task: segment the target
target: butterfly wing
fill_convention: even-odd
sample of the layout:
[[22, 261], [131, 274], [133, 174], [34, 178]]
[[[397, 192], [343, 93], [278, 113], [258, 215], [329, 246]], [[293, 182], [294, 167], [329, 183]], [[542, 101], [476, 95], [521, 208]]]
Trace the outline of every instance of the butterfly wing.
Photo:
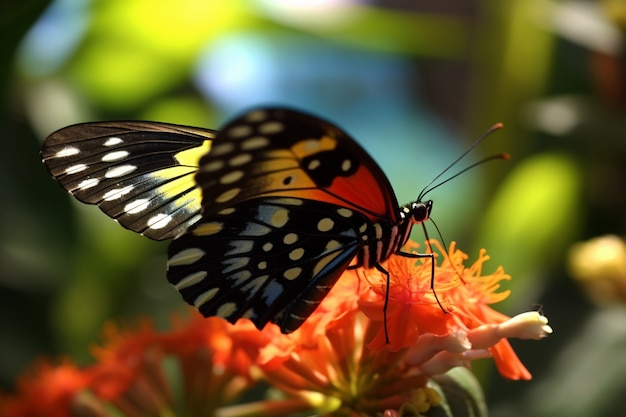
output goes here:
[[194, 180], [200, 157], [209, 151], [215, 132], [211, 130], [163, 123], [126, 121], [122, 122], [98, 122], [73, 125], [54, 132], [45, 140], [41, 154], [44, 162], [54, 178], [81, 202], [98, 205], [102, 211], [126, 228], [156, 240], [172, 238], [181, 234], [201, 218], [201, 191]]
[[[315, 309], [364, 244], [361, 236], [376, 221], [395, 225], [398, 205], [388, 180], [370, 156], [344, 132], [330, 123], [306, 114], [287, 109], [262, 109], [250, 112], [226, 125], [216, 136], [212, 150], [202, 157], [196, 180], [202, 188], [203, 220], [187, 233], [171, 243], [169, 251], [168, 279], [182, 294], [186, 301], [195, 306], [206, 316], [218, 315], [234, 322], [241, 317], [249, 317], [260, 329], [269, 321], [279, 324], [284, 334], [295, 330]], [[290, 236], [298, 239], [292, 243], [284, 241]]]
[[363, 212], [372, 220], [387, 220], [393, 223], [397, 222], [398, 204], [388, 180], [376, 162], [347, 134], [329, 122], [304, 113], [286, 109], [260, 109], [248, 113], [234, 120], [223, 128], [216, 137], [213, 149], [202, 157], [196, 179], [203, 192], [203, 209], [206, 216], [252, 198], [263, 196], [289, 196], [323, 201]]
[[245, 201], [199, 222], [189, 232], [172, 242], [169, 249], [168, 278], [187, 302], [196, 307], [204, 316], [220, 316], [234, 323], [241, 317], [250, 318], [259, 329], [270, 321], [277, 323], [285, 334], [297, 329], [319, 304], [359, 250], [358, 230], [369, 221], [367, 217], [355, 211], [324, 202], [290, 197], [261, 197]]

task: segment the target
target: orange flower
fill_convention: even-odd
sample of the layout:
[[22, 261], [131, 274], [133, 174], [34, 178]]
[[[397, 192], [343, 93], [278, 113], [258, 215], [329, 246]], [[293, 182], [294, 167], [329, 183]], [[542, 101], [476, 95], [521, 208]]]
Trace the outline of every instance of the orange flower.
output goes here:
[[241, 320], [234, 326], [218, 317], [204, 318], [194, 310], [190, 319], [176, 318], [173, 322], [174, 331], [162, 334], [160, 338], [160, 343], [164, 353], [174, 357], [180, 365], [185, 401], [184, 408], [187, 415], [213, 415], [217, 408], [234, 402], [242, 392], [254, 383], [253, 360], [258, 354], [259, 345], [264, 343], [262, 335], [249, 320]]
[[89, 376], [82, 372], [68, 359], [64, 359], [55, 364], [43, 360], [36, 364], [18, 381], [16, 394], [12, 396], [0, 395], [0, 414], [4, 417], [36, 417], [40, 416], [55, 417], [65, 417], [74, 406], [76, 397], [90, 382]]
[[[442, 310], [431, 288], [432, 268], [430, 259], [413, 259], [397, 255], [389, 258], [382, 266], [390, 273], [389, 303], [385, 321], [384, 306], [387, 288], [387, 277], [375, 269], [346, 271], [318, 308], [297, 331], [290, 335], [280, 335], [275, 326], [268, 326], [262, 332], [272, 336], [272, 343], [262, 348], [257, 362], [269, 383], [301, 400], [298, 411], [355, 415], [367, 415], [388, 411], [390, 416], [407, 404], [423, 413], [438, 403], [437, 396], [426, 384], [431, 376], [444, 373], [456, 366], [467, 366], [472, 360], [493, 356], [499, 369], [504, 376], [514, 379], [529, 379], [530, 375], [516, 356], [505, 337], [540, 338], [551, 332], [546, 319], [534, 311], [512, 319], [491, 309], [488, 305], [506, 298], [508, 292], [497, 292], [500, 281], [510, 279], [499, 267], [493, 274], [482, 275], [482, 265], [489, 259], [482, 251], [477, 261], [466, 269], [462, 263], [468, 258], [452, 244], [435, 269], [435, 291], [447, 311]], [[385, 324], [388, 330], [390, 344], [385, 342]], [[442, 250], [437, 242], [432, 241], [432, 245]]]
[[140, 323], [139, 328], [132, 330], [121, 330], [112, 323], [105, 324], [103, 331], [104, 344], [100, 346], [92, 346], [91, 353], [98, 362], [86, 370], [93, 378], [90, 388], [98, 398], [111, 402], [127, 416], [158, 415], [162, 410], [171, 408], [172, 396], [163, 373], [162, 364], [163, 353], [157, 346], [158, 337], [151, 323], [145, 320]]
[[[172, 332], [157, 333], [149, 322], [142, 322], [135, 330], [121, 330], [111, 324], [104, 326], [104, 344], [91, 349], [97, 364], [80, 371], [67, 361], [58, 366], [41, 365], [35, 375], [22, 379], [16, 396], [4, 398], [0, 413], [9, 417], [67, 416], [111, 416], [111, 404], [117, 415], [134, 416], [159, 415], [209, 415], [284, 416], [296, 413], [361, 416], [378, 415], [397, 416], [410, 409], [412, 415], [422, 415], [442, 402], [438, 392], [428, 385], [430, 378], [480, 358], [492, 357], [501, 373], [510, 379], [529, 379], [530, 375], [513, 351], [506, 338], [540, 339], [551, 332], [547, 319], [534, 311], [510, 318], [491, 309], [490, 305], [507, 297], [508, 291], [499, 291], [501, 281], [510, 279], [500, 267], [490, 274], [483, 274], [482, 266], [488, 259], [483, 250], [471, 267], [463, 267], [467, 257], [452, 244], [446, 254], [435, 240], [429, 244], [438, 249], [433, 283], [432, 260], [392, 256], [382, 265], [389, 273], [390, 287], [386, 276], [375, 269], [347, 270], [325, 299], [297, 331], [285, 336], [275, 324], [268, 325], [260, 332], [246, 319], [232, 325], [219, 318], [202, 319], [196, 312], [190, 319], [175, 318]], [[243, 404], [233, 403], [260, 378], [283, 395], [271, 401], [264, 400]], [[170, 379], [172, 364], [180, 378]], [[175, 389], [174, 380], [183, 384], [180, 390]], [[389, 336], [389, 344], [385, 340], [385, 327]], [[383, 311], [388, 296], [388, 308]]]
[[[546, 319], [535, 313], [532, 319], [520, 322], [519, 334], [514, 333], [507, 336], [498, 336], [499, 329], [509, 321], [509, 317], [492, 309], [490, 305], [503, 300], [509, 295], [509, 291], [498, 292], [501, 281], [511, 279], [500, 266], [491, 274], [483, 274], [483, 264], [490, 259], [482, 249], [476, 261], [467, 268], [463, 264], [469, 256], [456, 249], [456, 243], [452, 242], [447, 253], [436, 240], [431, 240], [430, 244], [443, 258], [435, 268], [434, 284], [436, 294], [445, 307], [445, 313], [439, 306], [430, 287], [432, 277], [430, 259], [424, 258], [416, 260], [396, 255], [389, 258], [384, 265], [391, 275], [387, 321], [390, 343], [387, 348], [384, 343], [383, 313], [386, 279], [379, 272], [367, 273], [366, 278], [372, 285], [373, 293], [360, 305], [373, 322], [379, 323], [379, 329], [368, 345], [374, 349], [399, 349], [415, 346], [423, 334], [430, 333], [440, 336], [455, 335], [464, 339], [472, 349], [486, 349], [492, 355], [501, 374], [510, 379], [530, 379], [531, 375], [519, 360], [505, 337], [517, 337], [528, 338], [524, 332], [528, 329], [538, 329], [538, 339], [551, 332]], [[493, 335], [490, 344], [476, 344], [474, 332], [485, 332], [485, 327], [493, 330]]]
[[264, 373], [264, 378], [272, 385], [293, 396], [288, 405], [292, 411], [357, 415], [372, 415], [388, 409], [399, 409], [403, 404], [418, 401], [417, 407], [424, 412], [439, 403], [439, 396], [425, 385], [430, 375], [405, 361], [407, 349], [371, 349], [365, 342], [383, 325], [369, 319], [359, 308], [359, 304], [371, 295], [369, 283], [358, 278], [362, 273], [350, 270], [345, 272], [330, 293], [301, 327], [290, 335], [281, 335], [276, 326], [267, 326], [262, 333], [272, 334], [272, 343], [262, 348], [257, 362]]

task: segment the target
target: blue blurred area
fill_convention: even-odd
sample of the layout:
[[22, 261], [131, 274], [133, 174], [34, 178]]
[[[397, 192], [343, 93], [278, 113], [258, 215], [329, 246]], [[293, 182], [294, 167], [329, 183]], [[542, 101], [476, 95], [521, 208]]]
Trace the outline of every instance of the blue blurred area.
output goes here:
[[89, 23], [89, 0], [57, 0], [48, 7], [24, 38], [19, 52], [18, 63], [22, 71], [32, 77], [39, 77], [51, 74], [60, 69], [71, 57], [81, 42]]
[[[316, 38], [302, 36], [255, 33], [240, 33], [213, 41], [200, 56], [194, 78], [205, 98], [219, 107], [225, 119], [245, 109], [268, 105], [290, 106], [314, 113], [333, 122], [351, 134], [381, 165], [393, 184], [401, 204], [415, 199], [423, 187], [463, 151], [464, 147], [453, 126], [444, 126], [444, 122], [421, 102], [419, 94], [419, 68], [414, 61], [404, 56], [371, 52]], [[457, 181], [446, 185], [441, 193], [445, 199], [437, 207], [435, 216], [444, 219], [452, 212], [445, 207], [454, 207], [462, 202], [469, 211], [475, 202], [471, 199], [472, 192], [462, 193], [469, 188]], [[470, 178], [475, 195], [482, 194], [480, 181]]]

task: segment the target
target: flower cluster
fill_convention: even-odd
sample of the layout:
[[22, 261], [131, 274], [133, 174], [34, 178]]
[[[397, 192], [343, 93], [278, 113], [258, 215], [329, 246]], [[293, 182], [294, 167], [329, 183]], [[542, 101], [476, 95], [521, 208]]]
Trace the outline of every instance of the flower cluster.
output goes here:
[[[507, 297], [507, 291], [498, 292], [500, 281], [510, 279], [501, 268], [483, 276], [482, 266], [488, 258], [483, 251], [470, 267], [463, 266], [468, 257], [452, 244], [447, 253], [434, 241], [430, 241], [440, 252], [433, 283], [431, 260], [392, 256], [383, 265], [390, 277], [376, 270], [347, 270], [323, 302], [298, 330], [289, 335], [282, 334], [276, 325], [268, 325], [260, 332], [248, 320], [240, 320], [234, 326], [219, 318], [203, 319], [196, 314], [187, 319], [175, 318], [170, 332], [158, 332], [146, 321], [132, 330], [121, 330], [112, 325], [104, 327], [104, 343], [92, 349], [95, 365], [80, 369], [67, 359], [37, 365], [19, 381], [16, 394], [0, 396], [0, 415], [8, 417], [71, 416], [98, 417], [119, 416], [241, 416], [283, 416], [298, 413], [356, 416], [382, 415], [397, 416], [410, 409], [412, 415], [421, 415], [441, 403], [440, 394], [428, 383], [431, 378], [479, 358], [492, 357], [503, 376], [512, 379], [529, 379], [530, 375], [512, 350], [506, 338], [540, 339], [551, 332], [545, 317], [534, 311], [510, 318], [493, 310], [489, 305]], [[269, 395], [256, 401], [243, 402], [241, 398], [260, 391]]]

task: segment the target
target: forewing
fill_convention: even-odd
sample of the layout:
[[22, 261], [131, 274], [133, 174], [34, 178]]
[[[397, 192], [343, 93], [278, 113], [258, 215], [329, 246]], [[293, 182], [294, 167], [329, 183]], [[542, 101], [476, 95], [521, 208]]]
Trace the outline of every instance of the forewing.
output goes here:
[[119, 222], [122, 226], [156, 240], [172, 238], [181, 234], [200, 219], [202, 193], [194, 179], [200, 158], [208, 152], [216, 132], [211, 130], [163, 123], [122, 121], [118, 122], [98, 122], [73, 125], [54, 132], [45, 140], [41, 155], [46, 166], [55, 179], [81, 202], [98, 205], [102, 211]]
[[218, 134], [212, 150], [201, 159], [197, 180], [203, 191], [202, 206], [207, 217], [228, 207], [236, 207], [241, 203], [254, 198], [265, 196], [291, 197], [313, 199], [360, 211], [372, 220], [383, 220], [393, 223], [397, 221], [398, 204], [392, 189], [385, 175], [372, 158], [347, 134], [330, 123], [304, 113], [285, 109], [262, 109], [250, 112], [226, 125]]

